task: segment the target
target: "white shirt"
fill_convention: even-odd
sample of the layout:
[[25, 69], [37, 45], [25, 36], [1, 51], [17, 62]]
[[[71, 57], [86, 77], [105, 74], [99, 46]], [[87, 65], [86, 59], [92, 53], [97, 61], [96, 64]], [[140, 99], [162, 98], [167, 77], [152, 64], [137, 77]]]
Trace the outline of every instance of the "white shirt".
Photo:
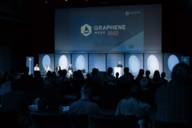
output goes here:
[[37, 66], [35, 66], [34, 69], [34, 71], [40, 71], [40, 68]]

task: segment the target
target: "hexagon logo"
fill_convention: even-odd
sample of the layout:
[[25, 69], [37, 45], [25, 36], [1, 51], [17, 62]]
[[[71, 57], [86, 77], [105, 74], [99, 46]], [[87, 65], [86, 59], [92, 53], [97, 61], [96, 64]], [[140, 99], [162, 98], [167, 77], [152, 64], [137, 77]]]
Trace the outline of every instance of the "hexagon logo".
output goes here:
[[86, 37], [90, 35], [91, 33], [92, 35], [92, 27], [90, 25], [86, 24], [85, 23], [82, 27], [81, 25], [81, 34]]

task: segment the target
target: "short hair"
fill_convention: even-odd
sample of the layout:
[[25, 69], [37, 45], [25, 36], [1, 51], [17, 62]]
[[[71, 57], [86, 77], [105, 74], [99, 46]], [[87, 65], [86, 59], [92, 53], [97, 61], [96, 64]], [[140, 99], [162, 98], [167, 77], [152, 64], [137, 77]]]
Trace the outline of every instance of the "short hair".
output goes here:
[[128, 73], [129, 72], [129, 68], [127, 67], [125, 67], [124, 70], [124, 74]]
[[173, 79], [171, 80], [184, 81], [188, 80], [190, 74], [190, 70], [188, 65], [184, 63], [177, 63], [179, 64], [175, 65], [172, 71], [171, 77]]
[[113, 72], [113, 68], [112, 67], [108, 67], [108, 71], [107, 69], [108, 74], [114, 73]]

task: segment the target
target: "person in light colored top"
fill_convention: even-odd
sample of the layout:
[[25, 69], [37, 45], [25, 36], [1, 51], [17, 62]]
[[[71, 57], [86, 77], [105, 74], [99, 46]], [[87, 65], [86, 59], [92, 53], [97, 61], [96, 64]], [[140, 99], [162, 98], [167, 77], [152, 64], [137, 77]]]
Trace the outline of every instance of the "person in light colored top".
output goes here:
[[117, 106], [116, 110], [115, 115], [121, 115], [130, 116], [128, 115], [132, 116], [143, 117], [147, 116], [149, 114], [150, 106], [150, 105], [145, 102], [141, 100], [140, 96], [141, 90], [140, 86], [137, 85], [135, 81], [129, 88], [125, 88], [126, 91], [124, 92], [126, 93], [125, 97], [121, 100], [120, 101]]
[[141, 117], [146, 116], [149, 111], [150, 107], [148, 104], [141, 101], [133, 97], [128, 97], [130, 98], [125, 98], [121, 100], [118, 104], [115, 115], [133, 116]]
[[150, 108], [151, 108], [149, 104], [146, 103], [139, 99], [141, 98], [139, 97], [140, 91], [140, 86], [139, 86], [134, 83], [130, 88], [127, 88], [127, 93], [128, 95], [121, 100], [120, 101], [117, 106], [116, 110], [115, 115], [128, 116], [135, 116], [139, 118], [139, 119], [138, 123], [140, 128], [142, 128], [144, 127], [146, 123], [145, 119], [148, 117], [149, 117], [150, 112]]
[[78, 100], [74, 102], [70, 105], [70, 109], [69, 112], [73, 114], [78, 114], [89, 115], [93, 115], [100, 114], [101, 112], [100, 108], [95, 102], [91, 101], [92, 92], [91, 88], [87, 86], [83, 86], [81, 89], [81, 98]]
[[40, 71], [39, 65], [37, 63], [34, 68], [34, 71]]

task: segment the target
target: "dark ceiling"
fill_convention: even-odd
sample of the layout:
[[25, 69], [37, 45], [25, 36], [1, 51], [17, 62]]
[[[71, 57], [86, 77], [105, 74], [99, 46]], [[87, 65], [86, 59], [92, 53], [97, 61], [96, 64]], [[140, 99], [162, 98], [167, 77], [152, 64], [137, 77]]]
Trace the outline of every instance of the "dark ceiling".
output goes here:
[[188, 32], [192, 30], [191, 22], [192, 24], [192, 0], [137, 0], [0, 0], [0, 41], [1, 41], [0, 45], [6, 45], [10, 46], [15, 53], [19, 54], [25, 54], [29, 55], [38, 54], [42, 52], [54, 52], [54, 37], [53, 20], [55, 7], [56, 8], [80, 7], [97, 6], [125, 5], [146, 4], [162, 4], [162, 24], [163, 52], [176, 52], [181, 53], [188, 54], [192, 55], [192, 48], [190, 47], [191, 37], [190, 32]]

